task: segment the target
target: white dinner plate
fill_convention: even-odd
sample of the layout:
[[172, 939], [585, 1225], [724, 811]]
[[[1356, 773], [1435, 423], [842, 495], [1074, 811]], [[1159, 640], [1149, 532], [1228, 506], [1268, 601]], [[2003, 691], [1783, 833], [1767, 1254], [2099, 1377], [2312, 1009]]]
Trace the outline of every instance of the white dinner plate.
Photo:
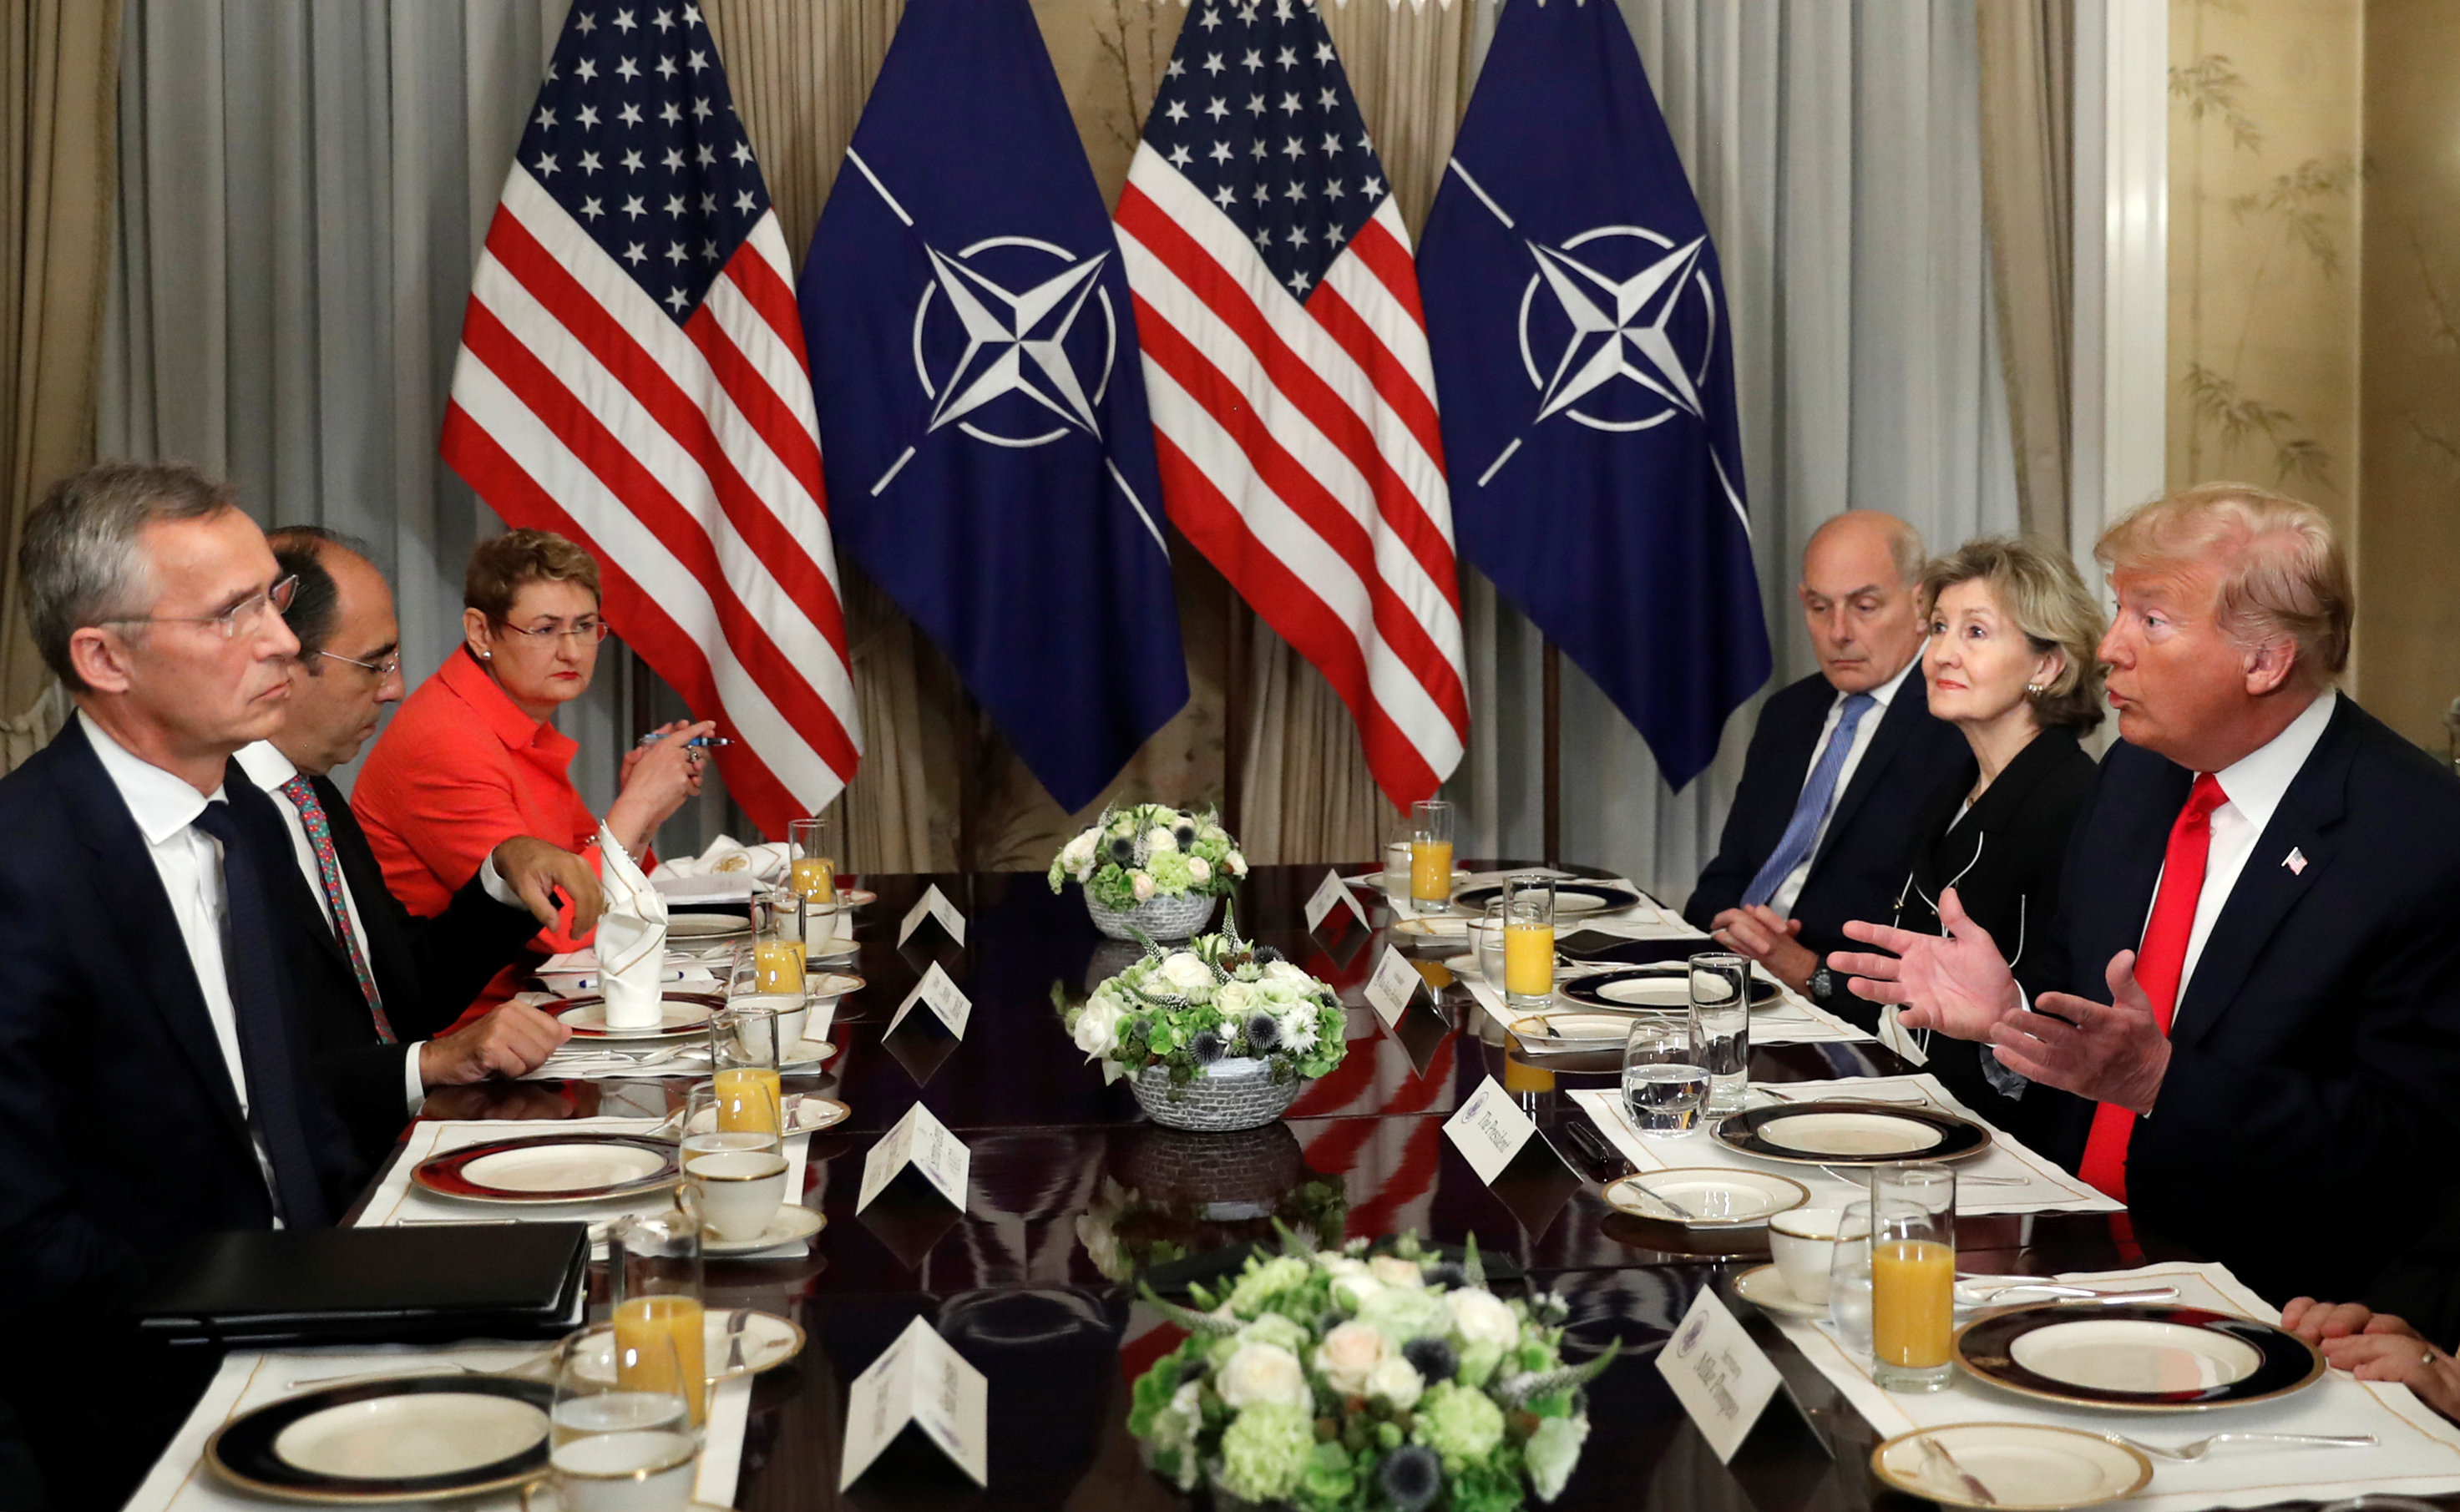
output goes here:
[[1999, 1507], [2008, 1512], [2053, 1512], [2114, 1501], [2142, 1489], [2153, 1477], [2151, 1460], [2133, 1448], [2103, 1436], [2052, 1425], [1984, 1422], [1920, 1430], [1887, 1439], [1872, 1450], [1871, 1463], [1875, 1476], [1893, 1488], [1953, 1507]]
[[762, 1233], [750, 1239], [721, 1239], [705, 1230], [702, 1245], [704, 1255], [724, 1256], [748, 1254], [809, 1239], [818, 1233], [826, 1224], [820, 1213], [797, 1205], [782, 1205]]
[[605, 1020], [605, 1005], [601, 999], [562, 1010], [556, 1017], [578, 1035], [613, 1040], [683, 1038], [702, 1033], [712, 1011], [705, 1004], [669, 998], [663, 1000], [661, 1020], [657, 1025], [646, 1027], [610, 1027]]
[[[792, 1110], [793, 1126], [784, 1131], [787, 1138], [811, 1133], [833, 1126], [850, 1117], [851, 1108], [842, 1102], [808, 1095], [799, 1095], [799, 1101]], [[707, 1107], [690, 1123], [689, 1133], [708, 1133], [714, 1128], [717, 1110], [713, 1107]]]
[[865, 979], [859, 976], [843, 972], [825, 971], [808, 974], [806, 980], [806, 996], [812, 1006], [835, 1002], [839, 998], [865, 986]]
[[668, 919], [668, 934], [670, 939], [717, 939], [749, 934], [751, 926], [747, 915], [720, 914], [673, 914]]
[[474, 1185], [499, 1193], [527, 1194], [627, 1186], [655, 1178], [666, 1165], [652, 1152], [633, 1146], [593, 1144], [545, 1144], [483, 1155], [460, 1166], [461, 1175]]
[[1796, 1295], [1774, 1264], [1755, 1267], [1743, 1272], [1735, 1279], [1736, 1293], [1766, 1312], [1805, 1318], [1827, 1318], [1831, 1311], [1825, 1303], [1810, 1303]]
[[1395, 934], [1420, 938], [1465, 939], [1472, 919], [1460, 916], [1437, 915], [1427, 917], [1414, 917], [1395, 920], [1390, 927]]
[[1943, 1142], [1942, 1132], [1930, 1124], [1882, 1114], [1808, 1112], [1794, 1116], [1772, 1119], [1759, 1124], [1758, 1136], [1771, 1145], [1809, 1155], [1861, 1156], [1910, 1156], [1932, 1148]]
[[2035, 1330], [2012, 1341], [2008, 1354], [2018, 1365], [2054, 1381], [2095, 1390], [2136, 1393], [2169, 1393], [2232, 1385], [2252, 1376], [2263, 1364], [2263, 1354], [2245, 1340], [2175, 1323], [2128, 1319], [2086, 1319]]
[[541, 1440], [548, 1431], [548, 1417], [530, 1402], [465, 1391], [386, 1396], [326, 1408], [288, 1425], [274, 1438], [274, 1454], [285, 1463], [305, 1473], [346, 1480], [395, 1480], [470, 1471], [517, 1457]]
[[1695, 1167], [1640, 1173], [1622, 1178], [1605, 1187], [1603, 1195], [1610, 1206], [1632, 1215], [1688, 1228], [1725, 1228], [1762, 1225], [1771, 1215], [1803, 1206], [1810, 1200], [1808, 1190], [1799, 1183], [1770, 1173], [1715, 1167]]
[[[712, 1383], [737, 1376], [761, 1374], [794, 1358], [804, 1348], [805, 1333], [790, 1319], [751, 1309], [735, 1310], [710, 1309], [704, 1315], [704, 1372]], [[575, 1374], [593, 1384], [610, 1384], [614, 1376], [612, 1328], [601, 1325], [573, 1345]], [[730, 1323], [738, 1316], [742, 1319], [743, 1367], [728, 1369]]]

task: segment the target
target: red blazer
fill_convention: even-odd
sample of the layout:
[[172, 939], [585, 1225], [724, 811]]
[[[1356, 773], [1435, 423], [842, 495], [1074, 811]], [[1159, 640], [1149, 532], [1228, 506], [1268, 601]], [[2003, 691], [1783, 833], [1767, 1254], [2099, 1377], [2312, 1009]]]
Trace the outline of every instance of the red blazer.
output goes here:
[[[372, 748], [353, 787], [350, 801], [391, 890], [414, 915], [438, 915], [500, 841], [518, 834], [531, 834], [583, 854], [597, 868], [599, 820], [576, 790], [567, 772], [578, 744], [550, 724], [535, 721], [522, 711], [464, 647], [405, 700]], [[532, 943], [546, 953], [578, 949], [590, 941], [561, 931], [541, 931]], [[516, 970], [507, 968], [479, 1001], [490, 1004], [509, 996]]]

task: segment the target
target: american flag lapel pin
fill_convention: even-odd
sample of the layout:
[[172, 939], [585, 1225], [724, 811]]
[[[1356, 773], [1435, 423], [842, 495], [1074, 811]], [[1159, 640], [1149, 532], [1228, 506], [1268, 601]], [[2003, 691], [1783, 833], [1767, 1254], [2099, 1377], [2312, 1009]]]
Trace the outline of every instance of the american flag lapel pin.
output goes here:
[[2301, 875], [2308, 863], [2300, 849], [2294, 847], [2282, 863], [2295, 875]]

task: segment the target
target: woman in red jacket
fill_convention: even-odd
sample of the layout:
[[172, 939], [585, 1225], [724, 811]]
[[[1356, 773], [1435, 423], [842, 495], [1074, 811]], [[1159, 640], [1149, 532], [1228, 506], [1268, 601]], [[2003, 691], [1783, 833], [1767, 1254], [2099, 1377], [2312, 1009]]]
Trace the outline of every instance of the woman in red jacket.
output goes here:
[[[528, 833], [572, 850], [597, 864], [599, 820], [573, 786], [568, 769], [578, 744], [553, 725], [556, 709], [587, 690], [604, 635], [596, 562], [575, 543], [552, 533], [517, 529], [477, 545], [465, 574], [465, 644], [404, 702], [366, 760], [350, 799], [391, 890], [414, 914], [437, 914], [503, 838]], [[656, 828], [700, 788], [703, 752], [685, 744], [714, 726], [678, 722], [654, 745], [627, 753], [606, 827], [646, 868]], [[549, 953], [578, 949], [588, 937], [544, 930], [534, 943]], [[514, 970], [508, 969], [479, 999], [483, 1005], [509, 996]]]

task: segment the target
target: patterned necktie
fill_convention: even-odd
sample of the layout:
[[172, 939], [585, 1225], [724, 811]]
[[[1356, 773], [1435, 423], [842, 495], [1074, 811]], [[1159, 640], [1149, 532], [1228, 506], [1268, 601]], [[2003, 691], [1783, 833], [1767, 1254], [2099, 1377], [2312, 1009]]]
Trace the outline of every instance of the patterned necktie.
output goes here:
[[210, 802], [193, 825], [223, 843], [226, 904], [223, 954], [246, 1087], [249, 1122], [271, 1169], [275, 1200], [284, 1223], [292, 1228], [324, 1228], [331, 1223], [307, 1137], [303, 1108], [304, 1077], [291, 1059], [292, 1046], [285, 1026], [271, 942], [256, 858], [227, 802]]
[[382, 1004], [379, 989], [350, 923], [349, 909], [329, 817], [306, 774], [296, 774], [279, 789], [297, 808], [316, 861], [320, 884], [332, 928], [345, 951], [371, 1013], [377, 1035], [384, 1044], [398, 1042]]
[[1842, 768], [1853, 747], [1858, 724], [1877, 700], [1868, 693], [1854, 693], [1844, 699], [1838, 723], [1805, 783], [1788, 825], [1777, 845], [1741, 897], [1745, 907], [1768, 904], [1790, 873], [1811, 855], [1820, 824], [1831, 807]]
[[[2149, 999], [2157, 1024], [2166, 1038], [2172, 1024], [2207, 865], [2213, 811], [2229, 800], [2214, 775], [2199, 773], [2170, 834], [2159, 886], [2134, 967], [2135, 979]], [[2137, 1116], [2118, 1104], [2098, 1103], [2078, 1174], [2098, 1189], [2118, 1201], [2126, 1201], [2126, 1158]]]

